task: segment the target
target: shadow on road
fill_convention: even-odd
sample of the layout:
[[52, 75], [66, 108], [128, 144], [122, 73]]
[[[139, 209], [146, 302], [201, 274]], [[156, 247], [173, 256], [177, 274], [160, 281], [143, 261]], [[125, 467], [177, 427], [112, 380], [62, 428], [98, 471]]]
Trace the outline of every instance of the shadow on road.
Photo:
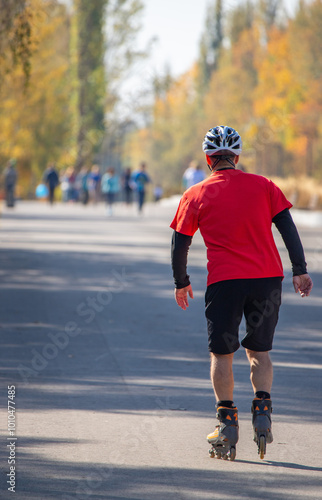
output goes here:
[[[203, 293], [205, 286], [205, 271], [203, 266], [190, 266], [196, 297], [185, 314], [177, 308], [173, 298], [170, 264], [157, 257], [144, 258], [134, 251], [137, 246], [129, 244], [125, 253], [58, 252], [23, 250], [0, 250], [1, 356], [1, 385], [16, 384], [20, 411], [47, 412], [76, 410], [111, 415], [150, 415], [154, 412], [166, 415], [173, 411], [186, 412], [195, 418], [214, 414], [214, 402], [208, 377], [209, 367], [205, 321], [203, 313]], [[195, 492], [198, 498], [211, 498], [215, 488], [217, 498], [242, 485], [241, 499], [264, 498], [281, 500], [280, 492], [274, 490], [274, 483], [286, 491], [295, 491], [307, 481], [312, 489], [321, 485], [320, 477], [312, 476], [311, 472], [321, 472], [322, 468], [303, 465], [285, 461], [259, 462], [236, 460], [233, 475], [230, 468], [217, 470], [216, 460], [212, 471], [172, 466], [156, 467], [145, 464], [135, 467], [109, 464], [109, 450], [100, 449], [97, 464], [80, 461], [54, 461], [46, 458], [46, 450], [55, 447], [85, 443], [87, 438], [77, 440], [34, 438], [20, 435], [18, 447], [21, 466], [19, 480], [23, 487], [23, 498], [100, 499], [106, 498], [127, 500], [148, 498], [147, 491], [154, 490], [153, 500], [189, 498]], [[299, 299], [298, 303], [284, 301], [272, 359], [276, 361], [274, 395], [274, 420], [289, 418], [291, 407], [292, 419], [303, 423], [322, 422], [321, 389], [318, 376], [321, 372], [320, 305], [317, 301], [312, 305]], [[245, 355], [241, 349], [235, 356], [236, 397], [240, 411], [248, 414], [252, 395]], [[257, 465], [270, 471], [267, 477], [252, 472], [246, 477], [243, 471], [238, 472], [238, 465]], [[321, 273], [314, 273], [315, 297], [321, 296], [322, 278]], [[3, 449], [0, 453], [2, 464], [6, 461]], [[150, 245], [150, 249], [157, 252], [159, 245]], [[285, 283], [284, 288], [290, 292], [290, 284]], [[291, 469], [286, 476], [282, 469]], [[48, 480], [52, 486], [48, 493]]]
[[[19, 472], [19, 481], [15, 498], [33, 500], [55, 499], [68, 500], [99, 500], [103, 499], [140, 500], [150, 497], [148, 492], [153, 492], [153, 499], [164, 500], [168, 498], [182, 500], [188, 498], [232, 498], [231, 492], [239, 491], [238, 497], [234, 494], [233, 498], [246, 499], [264, 499], [277, 500], [294, 498], [293, 492], [299, 491], [305, 483], [318, 492], [321, 482], [319, 474], [312, 477], [311, 471], [321, 472], [321, 468], [307, 467], [300, 467], [295, 464], [259, 462], [255, 463], [236, 460], [234, 464], [226, 462], [226, 470], [217, 470], [215, 460], [213, 470], [188, 469], [175, 467], [134, 467], [111, 464], [107, 462], [103, 465], [99, 463], [73, 463], [61, 461], [49, 462], [43, 458], [43, 454], [25, 454], [23, 448], [20, 448], [20, 459], [24, 466]], [[238, 471], [239, 463], [256, 465], [266, 473], [259, 474], [257, 470], [245, 476], [245, 471]], [[302, 469], [301, 475], [295, 472], [286, 474], [280, 468]], [[49, 443], [44, 440], [40, 444], [45, 452], [47, 446], [60, 444]], [[100, 449], [100, 455], [103, 463], [105, 451]], [[23, 484], [23, 491], [19, 491], [19, 484]], [[281, 497], [280, 490], [287, 492]], [[301, 498], [318, 498], [307, 496]]]

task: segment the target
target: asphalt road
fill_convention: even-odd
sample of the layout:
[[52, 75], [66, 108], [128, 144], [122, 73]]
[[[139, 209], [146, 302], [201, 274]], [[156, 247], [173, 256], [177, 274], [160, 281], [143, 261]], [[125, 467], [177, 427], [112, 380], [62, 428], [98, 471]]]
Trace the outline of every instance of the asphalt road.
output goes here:
[[[260, 461], [252, 436], [250, 409], [252, 394], [245, 354], [241, 348], [235, 356], [234, 371], [236, 384], [235, 401], [239, 408], [240, 434], [236, 461], [228, 462], [209, 458], [206, 436], [215, 427], [215, 406], [209, 376], [209, 365], [203, 303], [206, 277], [204, 248], [200, 236], [196, 236], [189, 254], [189, 271], [196, 296], [185, 313], [175, 305], [169, 257], [171, 231], [168, 226], [177, 208], [172, 203], [147, 206], [144, 216], [139, 217], [134, 209], [118, 206], [113, 217], [107, 218], [103, 206], [90, 207], [21, 202], [13, 211], [4, 208], [0, 222], [1, 441], [0, 452], [1, 475], [0, 498], [77, 500], [116, 499], [128, 500], [261, 499], [322, 499], [322, 347], [321, 320], [322, 292], [322, 225], [308, 223], [310, 214], [299, 213], [296, 217], [315, 287], [311, 297], [302, 299], [292, 291], [289, 261], [280, 238], [276, 236], [285, 267], [283, 302], [272, 357], [275, 367], [273, 393], [273, 424], [274, 442], [268, 446], [265, 460]], [[15, 460], [14, 493], [8, 490], [9, 456]], [[8, 385], [15, 387], [15, 397], [8, 400]], [[7, 411], [7, 401], [16, 411]]]

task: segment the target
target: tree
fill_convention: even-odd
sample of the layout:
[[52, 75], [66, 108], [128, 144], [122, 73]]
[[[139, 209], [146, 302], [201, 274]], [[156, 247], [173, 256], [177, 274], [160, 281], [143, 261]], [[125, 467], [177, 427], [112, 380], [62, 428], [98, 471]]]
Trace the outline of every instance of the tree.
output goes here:
[[109, 0], [107, 4], [105, 25], [106, 27], [106, 40], [105, 65], [108, 77], [107, 82], [110, 106], [108, 109], [109, 112], [119, 100], [123, 87], [124, 81], [132, 76], [133, 68], [137, 62], [145, 58], [147, 53], [146, 50], [140, 51], [137, 48], [135, 43], [137, 35], [141, 27], [140, 21], [143, 10], [143, 3], [139, 0]]
[[270, 30], [275, 24], [277, 19], [278, 11], [281, 8], [282, 4], [281, 0], [259, 0], [259, 7], [260, 15], [262, 19], [266, 33], [267, 37]]
[[21, 65], [25, 76], [25, 85], [29, 81], [31, 66], [31, 58], [34, 47], [34, 36], [33, 23], [42, 8], [38, 0], [0, 0], [0, 79], [3, 83], [5, 74], [12, 71], [15, 65]]
[[[316, 1], [309, 5], [302, 3], [295, 18], [290, 20], [285, 28], [272, 27], [268, 33], [268, 41], [266, 46], [262, 46], [260, 56], [257, 60], [258, 82], [254, 95], [254, 104], [255, 118], [251, 133], [251, 140], [256, 147], [257, 154], [260, 158], [264, 173], [269, 173], [278, 169], [279, 173], [305, 173], [309, 175], [314, 174], [315, 156], [315, 147], [318, 145], [322, 106], [321, 96], [322, 80], [322, 65], [320, 53], [318, 48], [322, 42], [320, 26], [322, 21], [322, 1]], [[280, 161], [272, 163], [272, 153], [273, 149], [280, 152]], [[284, 168], [281, 164], [287, 155], [293, 160], [285, 162]]]
[[204, 103], [205, 129], [218, 124], [229, 124], [235, 128], [242, 134], [244, 141], [244, 149], [250, 153], [252, 146], [249, 140], [249, 131], [251, 127], [254, 114], [254, 94], [258, 81], [256, 64], [261, 46], [260, 41], [260, 34], [254, 13], [254, 7], [249, 1], [236, 6], [234, 10], [228, 11], [226, 21], [229, 28], [229, 42], [222, 49], [219, 64], [211, 79], [208, 89], [204, 96]]
[[254, 101], [254, 119], [252, 128], [250, 134], [250, 140], [256, 152], [257, 158], [257, 164], [261, 170], [259, 173], [267, 174], [272, 169], [275, 174], [273, 163], [271, 160], [270, 150], [282, 151], [275, 145], [279, 142], [285, 147], [288, 140], [289, 128], [289, 118], [293, 108], [294, 103], [298, 98], [298, 94], [300, 90], [293, 78], [289, 62], [290, 47], [287, 32], [286, 32], [275, 27], [271, 29], [269, 40], [266, 46], [261, 47], [260, 56], [257, 60], [258, 83], [253, 95]]
[[107, 0], [97, 0], [93, 3], [86, 0], [75, 0], [74, 5], [77, 30], [76, 42], [77, 60], [77, 147], [76, 169], [80, 169], [83, 164], [91, 160], [94, 152], [100, 146], [104, 131], [104, 121], [106, 86], [106, 81], [104, 67], [104, 61], [105, 45], [103, 29], [104, 27], [105, 11]]
[[41, 23], [34, 23], [34, 34], [38, 42], [33, 54], [33, 64], [27, 88], [25, 86], [25, 76], [21, 65], [16, 66], [7, 74], [5, 84], [1, 89], [0, 96], [0, 164], [4, 165], [10, 157], [16, 157], [19, 174], [19, 183], [24, 183], [23, 194], [27, 195], [29, 190], [33, 188], [36, 181], [40, 179], [48, 162], [56, 161], [63, 165], [70, 161], [71, 130], [69, 98], [71, 91], [70, 82], [68, 49], [69, 45], [69, 18], [65, 7], [54, 0], [48, 0], [42, 4], [43, 10], [37, 13], [41, 18]]
[[85, 0], [74, 0], [74, 18], [72, 32], [72, 53], [74, 68], [73, 72], [74, 76], [74, 125], [77, 137], [77, 148], [76, 169], [80, 168], [82, 164], [91, 162], [101, 151], [110, 159], [115, 157], [111, 163], [118, 166], [120, 136], [131, 120], [125, 111], [124, 98], [124, 81], [131, 76], [130, 72], [135, 62], [144, 56], [144, 51], [138, 51], [135, 47], [135, 38], [140, 27], [138, 20], [143, 8], [142, 2], [138, 0], [98, 0], [92, 3]]
[[[58, 0], [10, 0], [0, 3], [3, 8], [0, 15], [1, 26], [0, 41], [0, 76], [6, 75], [0, 86], [0, 165], [3, 166], [10, 157], [16, 157], [20, 181], [25, 185], [23, 195], [27, 194], [27, 184], [31, 186], [31, 194], [48, 162], [57, 162], [59, 168], [74, 164], [78, 167], [85, 162], [89, 162], [98, 155], [103, 143], [109, 148], [106, 158], [110, 158], [114, 153], [120, 156], [120, 139], [134, 126], [125, 114], [119, 113], [124, 79], [129, 75], [129, 69], [142, 54], [135, 49], [134, 39], [139, 27], [138, 16], [142, 9], [140, 0], [96, 0], [92, 2], [76, 0], [72, 11]], [[14, 64], [9, 42], [15, 31], [17, 19], [27, 9], [32, 9], [28, 17], [30, 24], [30, 49], [32, 69], [29, 74], [29, 85], [25, 86], [25, 69], [21, 63]]]
[[155, 180], [162, 183], [168, 194], [180, 191], [182, 175], [192, 159], [201, 160], [203, 157], [198, 130], [200, 126], [200, 110], [197, 97], [196, 83], [197, 67], [193, 67], [190, 71], [180, 76], [177, 80], [173, 81], [167, 91], [162, 92], [155, 100], [153, 111], [153, 118], [150, 126], [132, 133], [127, 144], [127, 153], [126, 160], [133, 164], [137, 164], [143, 159], [148, 163], [150, 172]]
[[[32, 56], [36, 49], [39, 41], [37, 37], [38, 27], [45, 20], [44, 12], [47, 6], [45, 0], [0, 0], [0, 69], [1, 85], [5, 84], [5, 75], [13, 71], [15, 67], [20, 66], [23, 71], [25, 79], [25, 86], [27, 87], [31, 73], [32, 61]], [[52, 3], [48, 0], [48, 5]]]
[[202, 91], [206, 89], [213, 73], [218, 67], [219, 58], [224, 36], [223, 31], [223, 4], [222, 0], [217, 0], [211, 5], [210, 3], [207, 15], [205, 29], [200, 42], [200, 51], [199, 62], [201, 82], [200, 83]]
[[[307, 176], [317, 174], [317, 167], [318, 163], [315, 151], [321, 143], [322, 90], [322, 61], [321, 54], [322, 34], [321, 30], [322, 16], [322, 0], [315, 0], [309, 4], [300, 2], [297, 14], [290, 24], [289, 33], [291, 52], [292, 75], [300, 90], [300, 98], [294, 108], [291, 122], [293, 126], [293, 139], [290, 144], [292, 148], [297, 148], [300, 143], [302, 146], [302, 154], [305, 159], [305, 168]], [[320, 176], [322, 170], [320, 167]]]
[[[136, 38], [141, 26], [141, 15], [143, 11], [143, 3], [139, 0], [110, 0], [107, 5], [106, 30], [106, 41], [105, 64], [107, 79], [105, 110], [105, 135], [101, 150], [101, 162], [121, 169], [122, 156], [124, 152], [124, 136], [135, 129], [135, 121], [144, 116], [146, 120], [151, 107], [151, 96], [146, 69], [142, 70], [140, 66], [144, 61], [148, 53], [147, 49], [138, 50], [136, 43]], [[141, 79], [144, 71], [145, 78]], [[149, 102], [146, 101], [149, 96]]]
[[[144, 157], [153, 171], [161, 177], [168, 194], [174, 187], [178, 188], [184, 166], [191, 158], [202, 159], [201, 142], [206, 130], [219, 123], [229, 124], [239, 131], [243, 139], [243, 161], [247, 170], [266, 175], [285, 175], [302, 173], [322, 177], [322, 117], [322, 60], [320, 48], [322, 44], [322, 0], [302, 1], [294, 19], [286, 19], [281, 24], [279, 16], [280, 1], [246, 0], [227, 12], [220, 22], [229, 27], [228, 34], [217, 55], [215, 64], [205, 78], [204, 66], [199, 62], [198, 66], [170, 83], [169, 87], [156, 93], [152, 116], [146, 127], [131, 135], [130, 159], [138, 161]], [[207, 53], [205, 49], [203, 62]], [[215, 29], [209, 32], [215, 34]]]
[[254, 7], [251, 1], [247, 0], [247, 1], [236, 6], [229, 14], [228, 24], [229, 28], [229, 38], [232, 45], [237, 44], [241, 35], [244, 31], [248, 31], [252, 29], [253, 24], [254, 20]]

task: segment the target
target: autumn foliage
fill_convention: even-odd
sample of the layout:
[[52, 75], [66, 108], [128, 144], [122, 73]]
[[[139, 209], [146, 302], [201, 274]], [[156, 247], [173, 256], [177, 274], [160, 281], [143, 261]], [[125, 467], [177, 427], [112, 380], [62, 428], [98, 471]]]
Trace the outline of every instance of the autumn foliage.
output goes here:
[[[140, 0], [101, 0], [90, 6], [83, 0], [74, 0], [72, 10], [58, 0], [0, 1], [3, 8], [0, 17], [0, 165], [3, 169], [9, 158], [16, 158], [19, 173], [20, 195], [33, 196], [35, 186], [49, 162], [55, 162], [60, 169], [94, 159], [105, 167], [104, 161], [113, 162], [117, 169], [127, 166], [135, 167], [144, 159], [155, 182], [162, 184], [166, 194], [180, 192], [182, 175], [191, 160], [205, 161], [201, 144], [206, 131], [214, 125], [229, 124], [238, 130], [243, 139], [244, 147], [241, 162], [248, 171], [270, 176], [298, 179], [302, 176], [322, 180], [322, 0], [300, 0], [293, 17], [286, 16], [281, 0], [245, 0], [232, 6], [219, 0], [210, 1], [198, 58], [186, 73], [178, 77], [156, 75], [151, 84], [150, 99], [141, 103], [139, 97], [133, 98], [132, 107], [121, 103], [122, 80], [135, 57], [143, 56], [136, 50], [134, 40], [139, 25], [131, 21], [143, 10]], [[146, 76], [142, 74], [141, 95], [148, 95]]]
[[135, 132], [129, 140], [130, 160], [136, 163], [143, 155], [157, 176], [161, 177], [169, 193], [179, 190], [182, 173], [192, 159], [204, 161], [201, 143], [207, 129], [217, 124], [229, 124], [238, 130], [244, 140], [244, 150], [241, 161], [248, 171], [271, 176], [295, 176], [304, 175], [322, 178], [322, 121], [321, 117], [322, 93], [322, 0], [316, 0], [311, 2], [301, 2], [294, 17], [289, 19], [283, 13], [280, 2], [245, 2], [232, 11], [228, 11], [224, 20], [225, 36], [215, 55], [216, 61], [211, 74], [203, 78], [204, 65], [198, 61], [186, 74], [177, 79], [163, 96], [155, 100], [153, 111], [153, 121], [146, 129]]

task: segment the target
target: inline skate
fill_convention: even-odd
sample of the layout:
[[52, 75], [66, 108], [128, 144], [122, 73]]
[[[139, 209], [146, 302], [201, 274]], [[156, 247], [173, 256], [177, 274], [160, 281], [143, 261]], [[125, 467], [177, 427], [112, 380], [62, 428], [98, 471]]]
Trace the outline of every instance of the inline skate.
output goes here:
[[252, 403], [251, 412], [252, 410], [252, 419], [254, 435], [254, 440], [258, 447], [258, 453], [263, 460], [266, 452], [266, 444], [270, 444], [273, 440], [271, 418], [272, 408], [272, 404], [270, 399], [263, 399], [255, 398]]
[[236, 407], [232, 408], [218, 407], [217, 412], [217, 416], [219, 423], [216, 427], [215, 431], [207, 436], [208, 441], [212, 446], [209, 452], [210, 457], [226, 460], [228, 459], [232, 461], [236, 458], [236, 444], [238, 441], [238, 411]]

